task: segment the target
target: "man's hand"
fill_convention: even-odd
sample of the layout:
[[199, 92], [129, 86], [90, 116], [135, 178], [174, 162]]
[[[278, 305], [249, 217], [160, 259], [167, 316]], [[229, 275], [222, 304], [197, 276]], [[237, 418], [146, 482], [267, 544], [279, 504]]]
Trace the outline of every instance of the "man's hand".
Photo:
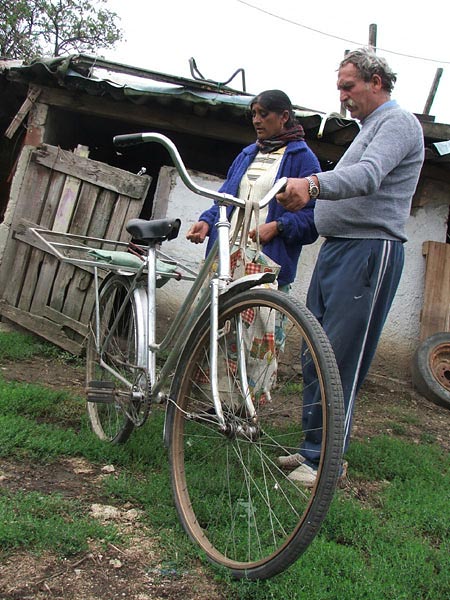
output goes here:
[[[263, 245], [271, 241], [278, 234], [277, 223], [276, 221], [271, 221], [273, 222], [266, 223], [259, 226], [259, 233], [260, 243]], [[249, 236], [252, 241], [256, 242], [256, 228], [249, 231]]]
[[289, 178], [284, 192], [276, 195], [277, 200], [285, 209], [293, 212], [302, 208], [307, 204], [310, 199], [309, 192], [309, 182], [304, 178], [299, 179], [297, 178]]
[[205, 239], [209, 232], [209, 225], [204, 221], [198, 221], [191, 226], [186, 235], [187, 239], [196, 244], [203, 243]]

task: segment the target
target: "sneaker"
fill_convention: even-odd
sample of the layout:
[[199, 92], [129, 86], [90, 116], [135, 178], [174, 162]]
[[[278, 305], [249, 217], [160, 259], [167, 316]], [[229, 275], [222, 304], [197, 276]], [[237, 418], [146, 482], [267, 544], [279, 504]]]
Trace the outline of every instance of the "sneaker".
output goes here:
[[[317, 476], [317, 470], [312, 467], [308, 465], [303, 463], [294, 470], [288, 475], [288, 479], [304, 487], [309, 488], [313, 487], [315, 483]], [[338, 484], [342, 484], [345, 480], [347, 475], [348, 463], [347, 461], [343, 461], [340, 476], [339, 474]], [[304, 458], [299, 455], [303, 460], [304, 462]]]
[[288, 475], [288, 479], [293, 482], [307, 488], [310, 488], [314, 486], [317, 476], [317, 470], [306, 464], [302, 464], [294, 470]]
[[299, 452], [291, 455], [283, 456], [278, 457], [276, 461], [279, 467], [284, 470], [290, 471], [301, 465], [305, 460], [303, 456]]

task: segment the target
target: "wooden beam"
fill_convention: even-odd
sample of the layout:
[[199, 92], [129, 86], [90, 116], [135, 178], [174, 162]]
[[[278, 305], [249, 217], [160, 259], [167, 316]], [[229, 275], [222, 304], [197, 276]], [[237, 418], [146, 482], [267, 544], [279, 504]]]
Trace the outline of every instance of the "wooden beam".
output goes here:
[[24, 120], [34, 103], [35, 103], [41, 92], [41, 89], [33, 86], [30, 86], [27, 97], [5, 132], [5, 137], [11, 139], [14, 135], [18, 128]]
[[199, 132], [204, 137], [245, 144], [250, 143], [254, 137], [247, 124], [238, 125], [229, 120], [220, 121], [210, 117], [206, 128], [205, 124], [205, 117], [175, 111], [171, 108], [154, 103], [150, 105], [140, 105], [123, 102], [117, 102], [104, 97], [97, 97], [50, 88], [43, 87], [40, 102], [78, 113], [105, 118], [112, 118], [122, 122], [135, 123], [136, 125], [189, 134], [199, 135]]
[[[77, 342], [70, 338], [64, 333], [64, 329], [68, 328], [67, 322], [57, 324], [41, 316], [31, 314], [28, 312], [15, 307], [9, 304], [4, 300], [0, 298], [0, 312], [4, 317], [13, 322], [43, 338], [59, 346], [70, 353], [77, 355], [81, 353], [84, 341], [84, 337]], [[78, 330], [73, 332], [78, 335]]]
[[423, 255], [426, 256], [426, 267], [424, 289], [424, 299], [421, 319], [420, 340], [422, 341], [436, 333], [450, 331], [450, 306], [448, 300], [450, 296], [450, 244], [432, 241], [428, 241], [423, 243]]
[[90, 183], [98, 187], [102, 187], [117, 193], [140, 201], [144, 191], [148, 186], [149, 177], [145, 175], [143, 176], [138, 176], [127, 171], [117, 169], [112, 171], [110, 166], [104, 163], [88, 159], [82, 156], [77, 156], [72, 152], [50, 146], [45, 145], [40, 148], [36, 149], [32, 156], [32, 161], [56, 171], [61, 172]]
[[431, 107], [435, 97], [438, 88], [439, 82], [443, 72], [443, 68], [437, 68], [431, 89], [430, 90], [423, 112], [425, 115], [429, 115]]

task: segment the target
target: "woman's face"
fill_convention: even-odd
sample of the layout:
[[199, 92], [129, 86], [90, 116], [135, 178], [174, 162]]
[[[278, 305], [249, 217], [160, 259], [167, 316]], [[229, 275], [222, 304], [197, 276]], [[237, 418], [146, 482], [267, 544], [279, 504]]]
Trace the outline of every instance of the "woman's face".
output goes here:
[[257, 139], [264, 140], [280, 134], [283, 130], [285, 125], [289, 118], [289, 112], [286, 110], [279, 114], [275, 112], [266, 110], [256, 101], [251, 107], [252, 122], [256, 132]]

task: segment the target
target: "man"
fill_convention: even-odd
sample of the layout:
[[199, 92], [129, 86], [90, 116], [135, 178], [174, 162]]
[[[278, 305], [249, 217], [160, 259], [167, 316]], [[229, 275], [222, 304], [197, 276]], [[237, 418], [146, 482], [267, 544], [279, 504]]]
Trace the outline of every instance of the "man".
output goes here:
[[[361, 124], [360, 131], [334, 170], [299, 179], [289, 179], [285, 191], [276, 198], [287, 210], [299, 210], [312, 198], [317, 198], [314, 216], [317, 231], [325, 240], [320, 251], [308, 292], [307, 305], [322, 325], [334, 349], [343, 385], [345, 409], [345, 430], [344, 453], [348, 447], [355, 397], [366, 376], [400, 279], [404, 261], [405, 228], [424, 157], [423, 132], [416, 117], [398, 106], [390, 97], [396, 77], [386, 62], [371, 50], [362, 48], [349, 53], [339, 66], [337, 86], [342, 104]], [[278, 458], [282, 468], [293, 469], [288, 478], [305, 486], [313, 486], [316, 477], [321, 436], [315, 439], [313, 434], [307, 434], [298, 454]], [[322, 426], [322, 415], [314, 401], [314, 393], [305, 381], [303, 422], [305, 431], [313, 431]]]

